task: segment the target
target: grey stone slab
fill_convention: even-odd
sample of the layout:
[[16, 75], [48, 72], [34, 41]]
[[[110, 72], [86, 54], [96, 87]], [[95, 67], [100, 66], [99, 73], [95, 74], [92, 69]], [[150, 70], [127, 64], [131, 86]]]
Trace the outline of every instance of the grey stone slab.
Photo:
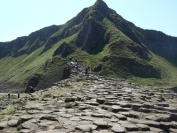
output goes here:
[[147, 125], [151, 127], [160, 128], [160, 123], [155, 121], [149, 120], [140, 120], [139, 119], [138, 124], [143, 124]]
[[121, 114], [114, 114], [114, 116], [118, 118], [120, 120], [127, 120], [127, 117]]
[[95, 125], [78, 125], [80, 126], [76, 126], [75, 129], [77, 130], [81, 130], [83, 132], [91, 132], [92, 130], [96, 130], [97, 128], [97, 126]]
[[37, 125], [29, 121], [27, 121], [22, 124], [22, 129], [26, 129], [35, 130], [39, 127]]
[[40, 112], [44, 114], [50, 114], [54, 112], [51, 110], [44, 110]]
[[162, 129], [153, 127], [150, 127], [150, 131], [158, 132], [159, 133], [163, 133], [164, 131]]
[[43, 116], [39, 119], [42, 120], [47, 120], [54, 121], [58, 121], [58, 118], [57, 117], [52, 115], [47, 114]]
[[171, 128], [170, 128], [169, 132], [176, 133], [177, 133], [177, 129]]
[[137, 127], [142, 131], [150, 131], [150, 127], [144, 124], [136, 124]]
[[24, 133], [30, 133], [32, 131], [28, 129], [23, 129], [19, 132]]
[[152, 120], [159, 122], [167, 122], [171, 121], [171, 115], [167, 114], [152, 114], [154, 115], [149, 115], [145, 117], [145, 119]]
[[127, 131], [139, 131], [139, 129], [137, 125], [129, 123], [125, 123], [125, 124], [122, 123], [121, 125], [126, 128]]
[[177, 108], [171, 107], [164, 107], [164, 109], [168, 111], [173, 113], [177, 113]]
[[75, 121], [79, 121], [82, 120], [78, 117], [71, 117], [70, 120]]
[[[54, 130], [41, 131], [35, 132], [36, 133], [67, 133], [69, 131], [62, 129], [58, 130], [60, 129], [56, 129]], [[29, 133], [29, 132], [28, 131], [28, 133]]]
[[108, 121], [102, 120], [103, 119], [99, 119], [95, 121], [92, 123], [98, 126], [98, 128], [103, 129], [108, 129], [109, 128]]
[[74, 121], [69, 121], [66, 119], [63, 124], [63, 126], [65, 129], [74, 130], [77, 125], [78, 124]]
[[119, 112], [119, 114], [121, 114], [127, 117], [131, 116], [130, 115], [130, 113], [128, 112], [121, 112], [123, 111]]
[[95, 130], [91, 133], [114, 133], [110, 131], [108, 130], [98, 130], [100, 131]]
[[45, 120], [41, 120], [39, 124], [39, 126], [43, 127], [47, 126], [52, 125], [56, 122], [53, 121]]
[[71, 118], [73, 116], [70, 114], [60, 114], [61, 117], [66, 118]]
[[155, 114], [156, 110], [157, 109], [149, 109], [141, 107], [139, 110], [139, 112], [150, 113], [154, 112]]
[[133, 111], [131, 111], [133, 110], [129, 111], [129, 117], [138, 118], [139, 118], [142, 113], [141, 112]]
[[0, 129], [3, 129], [7, 127], [7, 123], [5, 122], [0, 122]]
[[132, 105], [130, 103], [120, 102], [119, 101], [119, 105], [124, 108], [131, 108]]
[[100, 118], [104, 117], [104, 114], [94, 113], [92, 113], [91, 116], [94, 117], [100, 117]]
[[126, 131], [125, 127], [122, 126], [118, 124], [115, 124], [111, 129], [113, 132], [118, 133], [126, 133]]
[[27, 121], [35, 117], [31, 115], [24, 115], [20, 117], [22, 121]]
[[111, 108], [114, 113], [116, 113], [120, 111], [122, 111], [122, 107], [121, 107], [117, 105], [113, 105]]
[[27, 113], [30, 114], [37, 114], [41, 112], [38, 110], [28, 110]]

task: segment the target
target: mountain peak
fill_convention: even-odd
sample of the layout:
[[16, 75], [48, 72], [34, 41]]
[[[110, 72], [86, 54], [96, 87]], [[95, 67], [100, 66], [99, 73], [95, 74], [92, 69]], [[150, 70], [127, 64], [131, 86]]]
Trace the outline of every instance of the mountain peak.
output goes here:
[[102, 0], [97, 0], [93, 6], [93, 9], [98, 10], [104, 11], [105, 10], [109, 9], [109, 8], [106, 3]]

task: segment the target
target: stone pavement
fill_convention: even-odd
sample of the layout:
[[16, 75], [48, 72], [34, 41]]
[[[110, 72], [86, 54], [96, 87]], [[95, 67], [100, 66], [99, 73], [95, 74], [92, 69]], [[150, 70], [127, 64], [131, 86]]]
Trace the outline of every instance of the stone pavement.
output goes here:
[[[77, 73], [77, 70], [73, 70], [73, 74], [67, 79], [54, 84], [52, 87], [45, 90], [38, 91], [28, 97], [28, 101], [26, 105], [20, 108], [12, 115], [8, 115], [0, 121], [0, 132], [5, 133], [76, 133], [146, 133], [177, 132], [177, 94], [170, 90], [136, 85], [126, 81], [92, 74], [85, 76], [83, 72]], [[72, 93], [59, 94], [55, 93], [65, 91], [66, 86], [70, 89]], [[43, 96], [44, 93], [49, 95]]]

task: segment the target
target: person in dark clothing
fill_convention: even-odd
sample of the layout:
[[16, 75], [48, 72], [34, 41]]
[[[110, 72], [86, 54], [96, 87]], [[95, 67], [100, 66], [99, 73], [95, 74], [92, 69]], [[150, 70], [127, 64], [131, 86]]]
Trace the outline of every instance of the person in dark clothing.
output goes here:
[[71, 61], [74, 60], [70, 57], [69, 61], [70, 59], [70, 66], [73, 62]]
[[34, 92], [34, 88], [32, 87], [30, 87], [30, 93], [33, 93]]
[[88, 71], [90, 71], [90, 67], [88, 65]]
[[90, 67], [86, 67], [85, 70], [85, 75], [88, 75], [88, 72]]
[[89, 74], [88, 73], [88, 67], [86, 67], [85, 70], [85, 75]]
[[71, 56], [69, 60], [72, 61], [72, 60]]

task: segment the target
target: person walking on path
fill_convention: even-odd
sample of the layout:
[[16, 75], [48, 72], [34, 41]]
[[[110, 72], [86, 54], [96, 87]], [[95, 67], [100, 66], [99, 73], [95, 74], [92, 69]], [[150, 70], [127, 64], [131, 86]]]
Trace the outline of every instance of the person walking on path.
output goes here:
[[70, 56], [70, 65], [73, 64], [72, 59]]
[[85, 75], [89, 74], [88, 73], [88, 67], [86, 67], [85, 70]]

